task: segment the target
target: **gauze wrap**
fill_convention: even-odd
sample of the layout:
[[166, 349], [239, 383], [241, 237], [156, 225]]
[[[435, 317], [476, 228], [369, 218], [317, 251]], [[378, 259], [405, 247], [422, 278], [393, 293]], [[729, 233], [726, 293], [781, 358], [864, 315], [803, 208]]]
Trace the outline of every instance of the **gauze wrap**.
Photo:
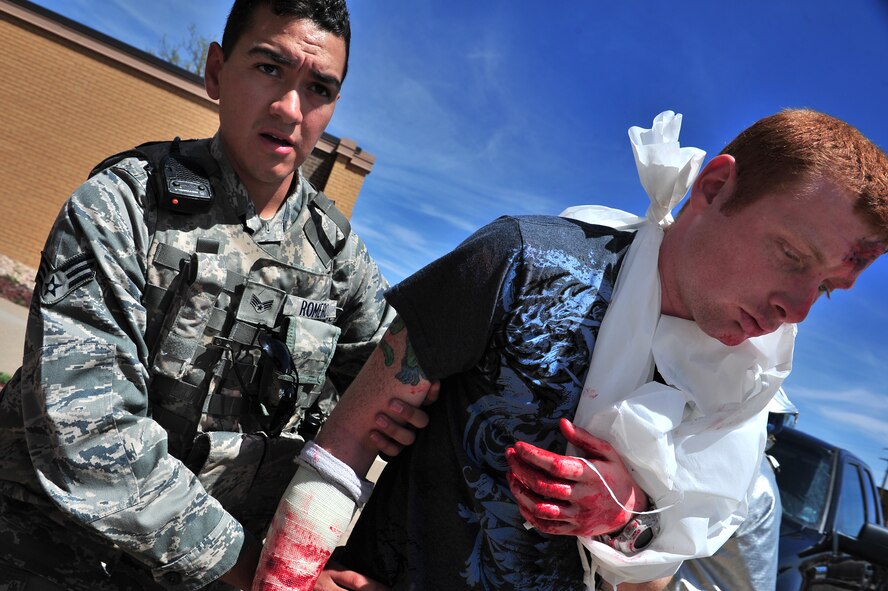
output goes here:
[[[579, 538], [585, 565], [583, 546], [592, 554], [592, 566], [586, 570], [589, 583], [596, 569], [609, 583], [642, 582], [673, 575], [683, 560], [711, 555], [726, 541], [746, 515], [746, 495], [756, 473], [765, 443], [767, 404], [790, 371], [796, 327], [787, 323], [773, 333], [729, 347], [703, 333], [694, 322], [660, 314], [661, 304], [658, 258], [665, 227], [672, 223], [671, 211], [693, 183], [706, 153], [696, 148], [681, 148], [678, 141], [682, 115], [667, 111], [655, 117], [652, 129], [632, 127], [629, 131], [640, 179], [652, 202], [644, 218], [601, 206], [575, 206], [563, 211], [561, 216], [637, 232], [619, 274], [612, 299], [601, 326], [574, 423], [614, 446], [634, 477], [660, 510], [660, 533], [646, 550], [629, 557], [589, 537]], [[652, 382], [654, 363], [666, 382], [674, 386]], [[574, 447], [568, 453], [581, 455]]]
[[372, 491], [372, 484], [358, 477], [352, 468], [312, 441], [305, 444], [298, 458], [299, 468], [282, 496], [267, 534], [253, 582], [251, 591], [309, 591], [313, 589], [330, 556], [349, 524], [356, 506], [364, 506]]

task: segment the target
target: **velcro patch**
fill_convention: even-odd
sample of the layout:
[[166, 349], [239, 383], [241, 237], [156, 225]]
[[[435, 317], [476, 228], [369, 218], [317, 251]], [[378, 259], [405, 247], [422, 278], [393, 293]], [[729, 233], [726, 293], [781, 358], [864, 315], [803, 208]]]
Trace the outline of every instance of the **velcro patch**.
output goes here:
[[299, 316], [316, 320], [331, 322], [335, 320], [337, 315], [336, 300], [311, 300], [295, 296], [291, 296], [292, 315]]
[[46, 258], [42, 258], [41, 265], [38, 275], [38, 283], [41, 303], [45, 305], [52, 305], [59, 302], [76, 289], [92, 281], [96, 275], [96, 260], [92, 254], [83, 253], [67, 260], [58, 267], [53, 267]]

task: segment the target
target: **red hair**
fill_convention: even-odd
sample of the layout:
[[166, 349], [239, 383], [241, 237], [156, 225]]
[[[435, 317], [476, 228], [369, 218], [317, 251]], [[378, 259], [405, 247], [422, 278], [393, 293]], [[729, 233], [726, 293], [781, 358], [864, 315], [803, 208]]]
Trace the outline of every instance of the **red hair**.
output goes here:
[[760, 120], [739, 134], [721, 153], [733, 156], [736, 163], [736, 189], [722, 209], [727, 213], [741, 209], [771, 191], [784, 189], [816, 179], [829, 179], [856, 199], [856, 208], [888, 238], [888, 156], [852, 126], [831, 116], [808, 109], [788, 109]]

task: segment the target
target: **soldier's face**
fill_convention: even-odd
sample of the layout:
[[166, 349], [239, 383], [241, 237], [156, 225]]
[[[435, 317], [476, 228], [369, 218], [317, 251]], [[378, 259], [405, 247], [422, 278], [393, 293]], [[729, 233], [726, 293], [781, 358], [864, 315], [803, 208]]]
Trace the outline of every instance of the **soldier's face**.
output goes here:
[[282, 184], [291, 182], [294, 172], [307, 158], [332, 116], [338, 98], [345, 62], [345, 44], [341, 38], [320, 29], [310, 21], [276, 16], [267, 5], [256, 8], [251, 25], [239, 39], [228, 59], [224, 61], [221, 47], [213, 43], [208, 54], [205, 80], [209, 97], [219, 100], [221, 138], [229, 159], [248, 190], [277, 190]]

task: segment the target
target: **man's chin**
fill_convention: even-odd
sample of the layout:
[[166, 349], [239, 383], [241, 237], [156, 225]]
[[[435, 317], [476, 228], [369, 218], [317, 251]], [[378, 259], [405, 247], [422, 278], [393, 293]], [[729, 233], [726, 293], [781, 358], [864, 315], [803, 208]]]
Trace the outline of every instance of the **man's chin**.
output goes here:
[[286, 165], [273, 167], [272, 168], [259, 171], [259, 174], [253, 175], [262, 183], [271, 186], [293, 181], [292, 180], [292, 176], [297, 167]]
[[746, 341], [749, 337], [743, 332], [738, 330], [739, 331], [723, 331], [715, 334], [704, 331], [705, 332], [725, 345], [731, 347], [737, 346]]

